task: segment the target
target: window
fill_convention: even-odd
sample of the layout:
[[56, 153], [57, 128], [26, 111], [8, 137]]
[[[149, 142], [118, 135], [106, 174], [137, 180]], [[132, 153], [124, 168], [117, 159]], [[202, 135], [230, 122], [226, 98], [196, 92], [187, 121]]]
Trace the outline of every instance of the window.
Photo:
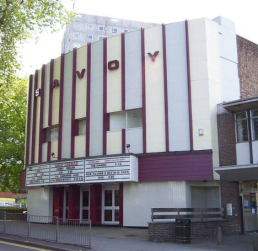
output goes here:
[[105, 37], [106, 36], [99, 36], [99, 40], [103, 40]]
[[86, 135], [86, 119], [82, 119], [78, 121], [78, 135]]
[[81, 23], [77, 22], [74, 22], [74, 27], [76, 30], [80, 30], [81, 26]]
[[75, 34], [74, 32], [74, 37], [76, 38], [80, 38], [80, 33], [76, 32]]
[[237, 138], [237, 142], [243, 142], [248, 141], [248, 128], [247, 113], [245, 112], [239, 112], [241, 113], [236, 113], [236, 124]]
[[253, 110], [255, 111], [251, 111], [252, 127], [253, 140], [258, 140], [258, 110]]
[[55, 127], [47, 128], [47, 141], [50, 142], [56, 140], [58, 140], [58, 128], [56, 125]]
[[142, 110], [140, 109], [136, 109], [134, 110], [130, 110], [121, 112], [111, 113], [110, 116], [110, 131], [112, 131], [124, 129], [138, 128], [142, 127]]
[[101, 31], [105, 31], [105, 27], [103, 26], [98, 26], [98, 30]]
[[90, 24], [88, 24], [87, 27], [88, 30], [93, 30], [94, 29], [94, 25]]
[[112, 27], [112, 33], [118, 33], [118, 28], [114, 27]]
[[87, 37], [89, 40], [93, 40], [93, 35], [89, 34], [88, 35]]
[[125, 33], [128, 33], [129, 31], [129, 29], [123, 29], [124, 34]]

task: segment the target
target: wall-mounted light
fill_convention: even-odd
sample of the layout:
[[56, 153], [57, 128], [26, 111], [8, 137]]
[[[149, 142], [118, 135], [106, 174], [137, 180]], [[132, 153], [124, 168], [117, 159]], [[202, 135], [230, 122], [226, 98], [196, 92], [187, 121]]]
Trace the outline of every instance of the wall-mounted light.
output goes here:
[[198, 129], [199, 135], [200, 136], [204, 136], [204, 130], [202, 129]]
[[129, 154], [130, 152], [130, 144], [126, 144], [126, 147]]
[[53, 151], [51, 154], [52, 158], [57, 158], [59, 157], [55, 157], [55, 153]]

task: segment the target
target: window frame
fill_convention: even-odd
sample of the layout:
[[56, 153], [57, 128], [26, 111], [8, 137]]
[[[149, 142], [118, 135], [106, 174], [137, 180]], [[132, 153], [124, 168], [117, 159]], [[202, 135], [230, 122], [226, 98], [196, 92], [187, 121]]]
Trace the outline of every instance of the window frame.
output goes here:
[[[87, 39], [91, 40], [95, 39], [94, 38], [93, 34], [88, 34], [87, 37]], [[88, 37], [91, 36], [93, 38]]]
[[[251, 128], [252, 136], [252, 141], [258, 141], [258, 136], [256, 140], [255, 136], [255, 132], [254, 121], [256, 119], [258, 119], [258, 114], [255, 116], [253, 116], [253, 112], [258, 112], [258, 109], [253, 109], [255, 110], [251, 110], [250, 113]], [[258, 135], [258, 132], [257, 133]]]
[[[45, 141], [49, 142], [58, 141], [59, 127], [58, 125], [54, 125], [56, 126], [48, 127], [47, 130], [47, 140]], [[54, 130], [58, 131], [54, 133], [58, 133], [57, 134], [56, 138], [52, 139], [52, 134], [53, 134], [52, 130]]]
[[[242, 143], [249, 142], [249, 123], [247, 111], [241, 111], [243, 112], [239, 112], [235, 113], [235, 129], [236, 143]], [[247, 140], [245, 140], [239, 141], [238, 136], [238, 123], [239, 121], [243, 121], [245, 120], [247, 124]], [[246, 117], [245, 118], [237, 119], [237, 114], [241, 114], [239, 113], [245, 113]]]
[[94, 25], [92, 24], [87, 24], [87, 30], [94, 30]]
[[[118, 32], [118, 28], [116, 27], [112, 27], [112, 34], [120, 34]], [[116, 31], [116, 32], [113, 31], [117, 30]]]
[[[103, 26], [99, 25], [98, 27], [98, 31], [104, 32], [105, 30], [105, 26]], [[102, 28], [103, 28], [103, 30], [99, 29]]]

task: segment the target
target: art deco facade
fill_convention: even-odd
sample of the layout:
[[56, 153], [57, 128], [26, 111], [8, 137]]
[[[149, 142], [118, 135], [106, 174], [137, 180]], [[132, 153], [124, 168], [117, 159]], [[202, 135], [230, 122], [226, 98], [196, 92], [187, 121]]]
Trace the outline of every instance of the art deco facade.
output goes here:
[[74, 219], [91, 219], [93, 224], [119, 224], [125, 226], [147, 226], [147, 222], [151, 220], [151, 207], [221, 207], [220, 185], [219, 176], [213, 171], [220, 166], [217, 115], [217, 104], [239, 99], [240, 92], [236, 38], [234, 23], [224, 18], [219, 17], [213, 20], [199, 19], [163, 25], [135, 31], [104, 39], [64, 54], [48, 63], [31, 75], [29, 83], [26, 152], [26, 184], [28, 191], [28, 213], [33, 214], [46, 215]]

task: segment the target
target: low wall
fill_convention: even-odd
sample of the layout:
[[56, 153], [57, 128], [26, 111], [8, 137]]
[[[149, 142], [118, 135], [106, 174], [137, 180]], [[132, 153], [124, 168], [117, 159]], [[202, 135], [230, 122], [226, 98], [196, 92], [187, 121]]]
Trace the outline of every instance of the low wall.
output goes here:
[[[191, 223], [191, 237], [196, 238], [198, 238], [212, 236], [216, 235], [218, 230], [218, 227], [221, 227], [223, 235], [224, 234], [240, 234], [237, 227], [233, 226], [226, 220], [221, 220], [219, 221], [195, 221]], [[157, 242], [161, 242], [174, 241], [175, 239], [175, 223], [173, 222], [152, 222], [148, 223], [148, 237], [149, 241]]]

